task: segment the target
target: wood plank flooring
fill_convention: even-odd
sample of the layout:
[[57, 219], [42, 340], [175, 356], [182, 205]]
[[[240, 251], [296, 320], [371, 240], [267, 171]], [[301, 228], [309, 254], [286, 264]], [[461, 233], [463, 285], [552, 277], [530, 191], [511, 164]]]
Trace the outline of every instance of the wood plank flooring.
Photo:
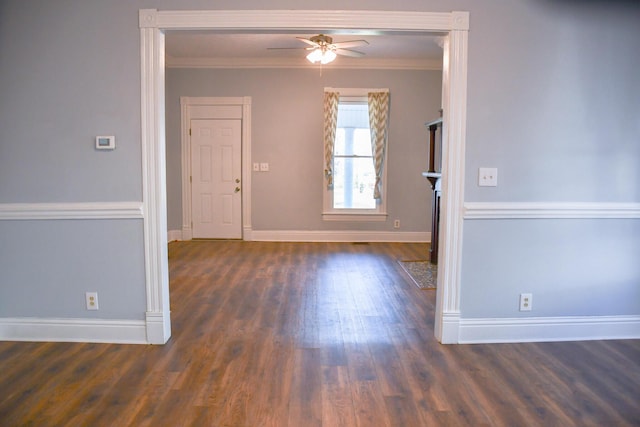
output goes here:
[[421, 259], [429, 253], [427, 244], [273, 243], [231, 241], [172, 242], [169, 247], [173, 336], [165, 346], [58, 343], [0, 342], [0, 426], [472, 426], [640, 426], [640, 341], [607, 341], [481, 345], [439, 345], [433, 335], [435, 291], [418, 289], [405, 275], [396, 260]]

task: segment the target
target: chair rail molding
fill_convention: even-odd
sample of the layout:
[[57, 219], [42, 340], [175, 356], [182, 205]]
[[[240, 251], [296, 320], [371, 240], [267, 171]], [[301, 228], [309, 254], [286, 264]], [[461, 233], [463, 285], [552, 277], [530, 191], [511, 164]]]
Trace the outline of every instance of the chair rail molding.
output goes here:
[[464, 207], [464, 219], [469, 220], [492, 219], [640, 219], [640, 203], [608, 203], [560, 202], [465, 202]]
[[443, 215], [440, 254], [442, 275], [438, 275], [435, 328], [435, 336], [443, 343], [458, 343], [460, 277], [462, 242], [465, 137], [466, 133], [467, 65], [468, 12], [433, 13], [428, 12], [339, 10], [273, 10], [159, 11], [155, 9], [144, 9], [139, 11], [141, 58], [141, 87], [144, 231], [145, 229], [145, 263], [147, 302], [147, 328], [149, 343], [165, 343], [170, 336], [169, 290], [168, 273], [166, 211], [166, 170], [164, 162], [165, 145], [164, 84], [165, 53], [164, 46], [164, 30], [218, 30], [225, 31], [277, 30], [288, 31], [321, 30], [369, 30], [385, 32], [419, 33], [432, 32], [444, 34], [443, 79], [444, 138], [449, 148], [443, 154], [443, 170], [447, 171], [443, 179]]
[[141, 202], [67, 202], [65, 203], [4, 203], [0, 204], [0, 220], [52, 220], [85, 219], [143, 219], [143, 207]]

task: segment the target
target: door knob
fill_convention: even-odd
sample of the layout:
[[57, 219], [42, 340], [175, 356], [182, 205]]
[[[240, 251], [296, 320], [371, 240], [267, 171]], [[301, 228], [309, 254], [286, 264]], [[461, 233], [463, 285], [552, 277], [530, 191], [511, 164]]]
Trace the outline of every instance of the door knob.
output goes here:
[[235, 181], [236, 183], [240, 183], [240, 179], [237, 178]]
[[234, 193], [236, 193], [240, 191], [240, 187], [236, 187], [234, 191]]

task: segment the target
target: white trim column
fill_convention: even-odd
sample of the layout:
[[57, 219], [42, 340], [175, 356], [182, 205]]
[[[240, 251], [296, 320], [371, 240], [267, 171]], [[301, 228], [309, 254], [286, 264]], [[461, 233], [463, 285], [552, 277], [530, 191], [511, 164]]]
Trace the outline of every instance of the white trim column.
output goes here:
[[242, 128], [242, 155], [243, 161], [242, 174], [242, 191], [243, 228], [242, 232], [243, 240], [248, 241], [252, 241], [252, 210], [251, 206], [252, 176], [252, 148], [251, 121], [252, 99], [248, 96], [243, 97]]
[[466, 127], [467, 79], [467, 53], [469, 18], [468, 12], [452, 12], [452, 29], [445, 41], [443, 59], [443, 96], [442, 203], [439, 246], [435, 330], [436, 338], [443, 343], [457, 343], [459, 335], [460, 309], [460, 279], [462, 256], [463, 228], [464, 179]]
[[192, 209], [190, 181], [191, 174], [190, 147], [190, 115], [189, 110], [190, 102], [188, 97], [180, 97], [181, 111], [181, 164], [182, 186], [182, 221], [181, 240], [191, 240], [193, 236], [191, 223], [192, 215]]
[[171, 335], [169, 308], [169, 277], [168, 272], [166, 180], [165, 149], [164, 50], [164, 35], [159, 29], [142, 25], [150, 22], [141, 20], [141, 116], [142, 120], [141, 137], [143, 184], [143, 211], [145, 266], [145, 285], [147, 301], [147, 309], [145, 314], [147, 341], [152, 344], [165, 344]]

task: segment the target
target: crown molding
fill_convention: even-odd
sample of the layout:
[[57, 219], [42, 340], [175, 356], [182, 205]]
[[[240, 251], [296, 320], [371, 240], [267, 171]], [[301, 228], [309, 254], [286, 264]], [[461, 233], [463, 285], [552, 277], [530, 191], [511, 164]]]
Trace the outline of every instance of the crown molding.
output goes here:
[[[311, 64], [304, 57], [298, 58], [224, 58], [220, 57], [216, 58], [179, 58], [167, 56], [165, 61], [167, 68], [200, 68], [223, 69], [266, 68], [320, 68], [320, 66]], [[340, 58], [334, 62], [321, 67], [325, 69], [374, 69], [397, 70], [442, 70], [442, 60], [407, 59], [384, 59], [360, 58], [356, 59], [348, 58]]]

